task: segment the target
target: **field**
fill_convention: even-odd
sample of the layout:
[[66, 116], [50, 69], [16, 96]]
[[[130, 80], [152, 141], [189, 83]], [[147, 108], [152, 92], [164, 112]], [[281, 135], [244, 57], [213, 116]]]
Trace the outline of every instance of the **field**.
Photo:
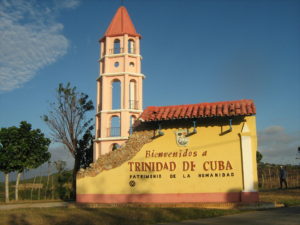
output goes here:
[[261, 191], [260, 194], [260, 201], [267, 202], [275, 202], [284, 204], [286, 206], [291, 206], [300, 205], [300, 188], [292, 188], [294, 189], [289, 189], [277, 190], [279, 189], [268, 191]]
[[22, 209], [6, 211], [0, 211], [0, 224], [29, 225], [60, 225], [64, 224], [81, 225], [87, 224], [91, 225], [95, 224], [100, 225], [133, 225], [150, 224], [171, 221], [178, 221], [188, 219], [193, 219], [226, 215], [239, 212], [236, 210], [219, 210], [207, 209], [181, 208], [103, 208], [99, 209], [77, 208], [69, 209], [71, 208], [45, 208], [41, 209]]
[[[244, 212], [244, 210], [234, 209], [229, 209], [225, 210], [217, 209], [185, 208], [146, 208], [124, 207], [118, 208], [44, 208], [24, 209], [4, 210], [0, 211], [0, 224], [29, 225], [61, 225], [66, 224], [79, 225], [83, 225], [87, 224], [92, 225], [130, 225], [153, 224], [163, 222], [177, 221], [200, 218], [213, 217], [231, 214]], [[300, 189], [289, 189], [287, 190], [279, 190], [265, 191], [260, 193], [261, 200], [263, 201], [283, 203], [287, 206], [296, 205], [300, 205]]]

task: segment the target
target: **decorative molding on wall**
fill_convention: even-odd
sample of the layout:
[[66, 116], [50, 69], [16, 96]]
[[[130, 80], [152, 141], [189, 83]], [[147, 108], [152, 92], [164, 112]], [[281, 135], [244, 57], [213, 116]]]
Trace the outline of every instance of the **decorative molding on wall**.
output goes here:
[[117, 72], [119, 73], [105, 73], [100, 75], [97, 79], [98, 80], [103, 76], [125, 76], [126, 74], [129, 75], [138, 77], [142, 77], [144, 80], [146, 77], [144, 74], [140, 73], [123, 72]]
[[104, 141], [119, 140], [126, 140], [129, 138], [127, 137], [107, 137], [103, 138], [98, 138], [93, 141]]
[[100, 114], [101, 113], [112, 113], [110, 114], [123, 112], [138, 113], [142, 113], [143, 111], [144, 110], [139, 110], [125, 109], [122, 109], [118, 110], [103, 110], [97, 113], [96, 115]]
[[141, 57], [139, 58], [143, 59], [141, 55], [137, 54], [125, 53], [121, 53], [119, 54], [111, 54], [105, 55], [101, 58], [98, 59], [98, 61], [100, 61], [104, 59], [105, 58], [112, 58], [125, 56], [127, 55], [133, 57]]

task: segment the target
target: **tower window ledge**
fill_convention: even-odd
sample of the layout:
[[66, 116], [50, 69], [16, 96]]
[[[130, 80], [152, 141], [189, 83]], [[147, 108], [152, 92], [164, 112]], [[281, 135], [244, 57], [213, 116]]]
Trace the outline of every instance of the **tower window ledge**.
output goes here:
[[144, 111], [142, 110], [136, 110], [130, 109], [127, 111], [135, 113], [142, 113]]
[[103, 110], [97, 113], [97, 114], [102, 113], [116, 113], [125, 112], [123, 111], [135, 112], [139, 113], [143, 112], [143, 110], [139, 110], [125, 109], [120, 109], [116, 110]]
[[119, 73], [105, 73], [101, 74], [99, 78], [98, 78], [99, 80], [101, 76], [114, 76], [118, 75], [117, 76], [129, 74], [128, 75], [134, 76], [141, 77], [145, 78], [145, 75], [141, 73], [137, 73], [125, 72], [121, 72]]
[[103, 138], [97, 138], [93, 141], [104, 141], [119, 140], [126, 140], [129, 138], [127, 137], [107, 137]]
[[142, 59], [144, 58], [139, 54], [124, 53], [120, 53], [122, 54], [111, 54], [105, 55], [97, 60], [100, 61], [106, 57], [109, 58], [119, 57], [122, 56], [126, 56], [126, 55], [134, 57], [140, 57]]
[[105, 110], [99, 111], [102, 113], [118, 113], [124, 111], [123, 109], [112, 109], [110, 110]]

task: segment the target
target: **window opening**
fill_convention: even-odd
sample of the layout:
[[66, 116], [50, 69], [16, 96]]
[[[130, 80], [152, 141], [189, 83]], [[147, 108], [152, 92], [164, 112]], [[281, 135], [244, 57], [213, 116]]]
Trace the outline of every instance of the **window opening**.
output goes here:
[[119, 39], [115, 39], [114, 42], [114, 49], [113, 50], [114, 54], [119, 54], [121, 51], [120, 44], [120, 40]]
[[112, 109], [120, 109], [121, 107], [121, 82], [118, 80], [114, 80], [112, 84]]
[[130, 115], [130, 129], [129, 133], [132, 134], [133, 132], [133, 126], [136, 119], [136, 117], [132, 115], [131, 117]]
[[133, 53], [134, 54], [135, 53], [134, 44], [134, 40], [133, 39], [129, 39], [128, 42], [128, 53]]
[[114, 151], [120, 148], [121, 146], [117, 143], [113, 143], [112, 146], [112, 151]]
[[111, 119], [111, 124], [109, 132], [109, 136], [112, 137], [119, 137], [121, 135], [120, 132], [120, 118], [117, 116], [113, 116]]
[[132, 109], [138, 109], [137, 104], [138, 106], [138, 102], [136, 100], [136, 82], [135, 80], [131, 80], [129, 86], [129, 108]]

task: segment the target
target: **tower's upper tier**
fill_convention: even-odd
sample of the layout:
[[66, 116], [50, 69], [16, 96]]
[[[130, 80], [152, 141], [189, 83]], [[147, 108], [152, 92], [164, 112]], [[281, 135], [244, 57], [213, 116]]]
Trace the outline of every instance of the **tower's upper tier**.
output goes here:
[[135, 28], [132, 22], [128, 13], [128, 12], [124, 6], [121, 6], [117, 11], [111, 22], [104, 35], [102, 39], [103, 39], [106, 37], [123, 36], [121, 35], [127, 34], [131, 36], [133, 36], [141, 38], [141, 35], [137, 33]]

